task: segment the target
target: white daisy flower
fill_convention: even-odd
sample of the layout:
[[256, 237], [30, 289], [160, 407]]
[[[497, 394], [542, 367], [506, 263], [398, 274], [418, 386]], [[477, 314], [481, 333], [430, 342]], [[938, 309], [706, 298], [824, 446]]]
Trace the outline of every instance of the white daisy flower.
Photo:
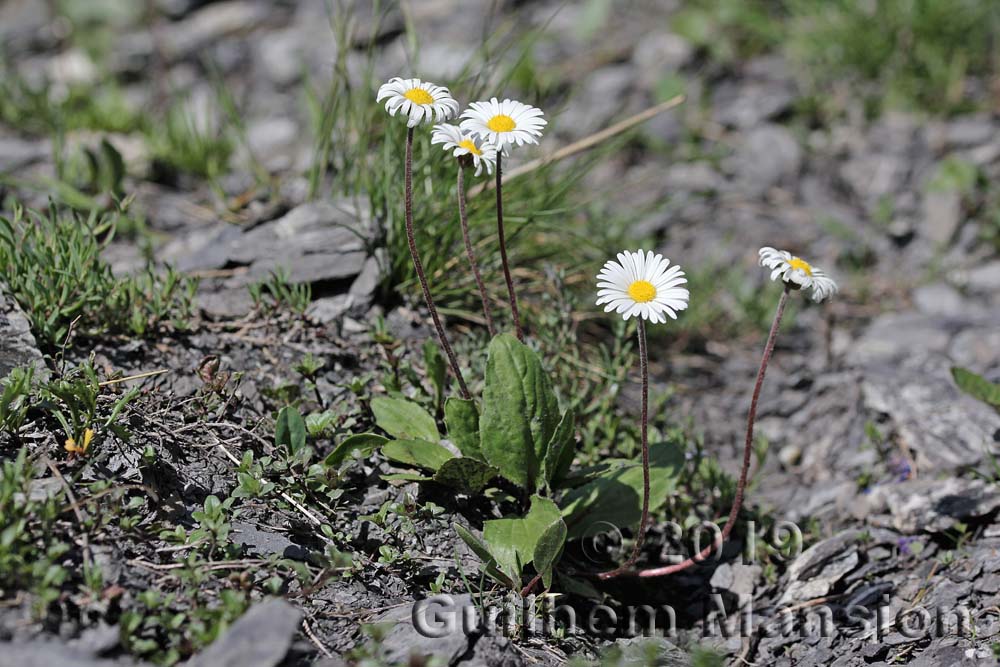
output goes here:
[[380, 103], [383, 99], [388, 98], [385, 106], [390, 115], [394, 116], [400, 111], [408, 117], [407, 126], [412, 128], [422, 123], [449, 120], [458, 113], [459, 106], [456, 100], [452, 98], [447, 88], [417, 79], [405, 79], [394, 77], [380, 87], [378, 91], [376, 101]]
[[431, 140], [432, 144], [442, 143], [445, 151], [452, 151], [455, 157], [470, 156], [476, 169], [475, 175], [479, 176], [484, 165], [488, 174], [492, 174], [496, 161], [497, 147], [470, 133], [465, 133], [457, 126], [449, 124], [439, 124], [434, 126]]
[[509, 145], [537, 144], [543, 128], [547, 123], [541, 110], [511, 99], [505, 99], [502, 103], [495, 97], [488, 101], [473, 102], [462, 114], [461, 129], [476, 134], [483, 139], [495, 145], [506, 154]]
[[835, 281], [829, 277], [820, 269], [811, 265], [804, 260], [788, 252], [770, 247], [764, 247], [759, 250], [760, 264], [772, 270], [771, 279], [773, 281], [780, 277], [782, 281], [796, 289], [811, 289], [813, 301], [819, 302], [829, 298], [838, 292], [838, 287]]
[[617, 254], [618, 261], [611, 260], [606, 263], [597, 278], [599, 291], [597, 305], [607, 304], [604, 312], [617, 311], [626, 320], [635, 315], [655, 323], [666, 322], [666, 315], [675, 320], [678, 312], [688, 308], [689, 290], [678, 286], [688, 283], [685, 275], [679, 265], [669, 266], [671, 261], [660, 254], [640, 250], [636, 252], [627, 251]]

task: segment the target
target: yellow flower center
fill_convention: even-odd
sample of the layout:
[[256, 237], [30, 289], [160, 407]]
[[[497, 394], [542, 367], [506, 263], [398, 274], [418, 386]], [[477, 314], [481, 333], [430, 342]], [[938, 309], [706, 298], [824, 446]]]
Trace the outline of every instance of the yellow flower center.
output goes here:
[[513, 131], [516, 127], [515, 121], [510, 117], [502, 113], [491, 118], [487, 123], [487, 127], [494, 132], [508, 132]]
[[426, 105], [434, 103], [434, 97], [426, 91], [420, 88], [412, 88], [404, 93], [404, 97], [413, 102], [420, 105]]
[[482, 152], [475, 144], [471, 139], [464, 139], [459, 143], [459, 147], [467, 150], [474, 155], [481, 156]]
[[639, 303], [646, 303], [651, 301], [656, 297], [657, 293], [656, 289], [652, 283], [644, 280], [639, 280], [632, 283], [627, 290], [630, 297], [635, 301]]
[[812, 268], [809, 263], [802, 259], [797, 257], [793, 257], [789, 262], [789, 265], [794, 269], [803, 271], [806, 275], [811, 277], [813, 275]]

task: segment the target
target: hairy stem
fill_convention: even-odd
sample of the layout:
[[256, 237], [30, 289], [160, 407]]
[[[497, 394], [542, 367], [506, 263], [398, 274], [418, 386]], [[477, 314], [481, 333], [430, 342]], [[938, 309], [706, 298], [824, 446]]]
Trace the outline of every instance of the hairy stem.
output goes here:
[[496, 335], [495, 325], [492, 317], [485, 285], [479, 269], [476, 256], [470, 239], [466, 206], [466, 197], [464, 179], [465, 165], [460, 160], [457, 178], [457, 192], [460, 222], [467, 256], [481, 298], [484, 315], [489, 333], [491, 338]]
[[786, 285], [779, 301], [762, 357], [753, 392], [747, 420], [746, 437], [741, 471], [732, 507], [725, 525], [715, 542], [694, 556], [682, 562], [668, 566], [638, 571], [635, 575], [643, 578], [664, 576], [684, 570], [707, 558], [713, 550], [720, 548], [732, 531], [742, 505], [748, 477], [748, 471], [750, 464], [754, 430], [758, 401], [767, 367], [771, 357], [789, 293], [791, 288]]
[[524, 342], [524, 335], [520, 320], [515, 290], [509, 267], [506, 246], [503, 219], [502, 186], [502, 151], [498, 151], [496, 165], [496, 203], [498, 238], [503, 270], [509, 297], [510, 304], [517, 337], [519, 341]]
[[641, 317], [638, 321], [638, 333], [641, 380], [641, 439], [643, 478], [643, 497], [641, 518], [632, 552], [627, 561], [614, 570], [599, 574], [598, 578], [604, 580], [611, 579], [622, 575], [629, 571], [638, 559], [644, 540], [648, 522], [650, 491], [650, 462], [648, 442], [648, 356], [646, 340], [645, 322]]
[[439, 341], [448, 359], [453, 373], [458, 381], [463, 399], [470, 399], [471, 395], [466, 385], [455, 354], [448, 341], [436, 307], [432, 297], [422, 263], [420, 259], [415, 240], [412, 210], [412, 150], [414, 129], [408, 127], [405, 151], [404, 182], [404, 214], [406, 234], [411, 258], [421, 286], [425, 302], [433, 321]]

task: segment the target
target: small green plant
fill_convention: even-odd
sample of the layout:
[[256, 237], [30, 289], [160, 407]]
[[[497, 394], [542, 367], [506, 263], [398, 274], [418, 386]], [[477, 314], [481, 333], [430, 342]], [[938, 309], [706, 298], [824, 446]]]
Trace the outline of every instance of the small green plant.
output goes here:
[[112, 239], [117, 220], [127, 212], [129, 201], [125, 199], [111, 215], [93, 211], [85, 217], [50, 204], [47, 215], [15, 207], [12, 219], [0, 217], [0, 269], [11, 292], [29, 316], [36, 336], [50, 349], [64, 344], [71, 330], [77, 335], [94, 336], [109, 333], [128, 333], [141, 336], [162, 328], [186, 329], [194, 312], [194, 296], [198, 281], [182, 277], [170, 268], [163, 275], [150, 267], [136, 276], [119, 278], [113, 275], [110, 265], [101, 257], [101, 252]]
[[231, 498], [260, 498], [268, 495], [274, 491], [277, 486], [273, 483], [264, 481], [264, 475], [265, 467], [270, 463], [270, 459], [255, 462], [253, 452], [248, 450], [244, 454], [237, 472], [238, 486], [231, 494]]
[[255, 307], [265, 312], [274, 312], [282, 308], [286, 308], [294, 313], [303, 314], [311, 303], [311, 286], [307, 283], [291, 283], [286, 269], [280, 268], [272, 272], [267, 280], [251, 284], [247, 287]]
[[133, 389], [116, 398], [103, 419], [98, 416], [99, 399], [101, 387], [97, 373], [90, 361], [68, 371], [64, 375], [45, 384], [39, 392], [43, 408], [50, 412], [61, 425], [66, 435], [65, 449], [72, 454], [83, 456], [87, 454], [97, 430], [114, 432], [123, 439], [128, 439], [128, 434], [116, 421], [125, 407], [139, 395], [139, 389]]
[[61, 563], [71, 546], [57, 538], [54, 525], [60, 514], [63, 497], [61, 492], [50, 493], [40, 500], [30, 491], [34, 473], [27, 457], [27, 450], [22, 448], [15, 457], [0, 463], [0, 514], [3, 518], [3, 527], [0, 531], [0, 599], [17, 590], [28, 590], [35, 596], [33, 607], [37, 613], [42, 613], [49, 604], [56, 601], [60, 595], [60, 586], [71, 576]]
[[203, 592], [196, 586], [191, 589], [190, 597], [172, 593], [164, 594], [156, 590], [145, 590], [137, 596], [136, 604], [124, 612], [119, 622], [121, 644], [133, 655], [166, 666], [174, 665], [212, 643], [224, 630], [247, 610], [249, 602], [245, 594], [230, 590], [221, 590], [217, 596], [207, 591]]
[[34, 368], [29, 366], [14, 368], [0, 384], [0, 431], [16, 435], [25, 421], [30, 404], [30, 396], [33, 388]]
[[218, 548], [229, 545], [228, 538], [231, 528], [227, 514], [235, 500], [231, 497], [221, 502], [218, 497], [211, 495], [204, 500], [203, 508], [192, 513], [192, 517], [197, 523], [197, 528], [188, 535], [188, 543], [205, 543], [208, 547], [208, 553], [210, 558]]
[[151, 124], [147, 131], [147, 140], [156, 163], [163, 169], [208, 179], [212, 183], [227, 170], [234, 146], [225, 129], [218, 124], [201, 122], [188, 107], [184, 99], [170, 106], [161, 122]]

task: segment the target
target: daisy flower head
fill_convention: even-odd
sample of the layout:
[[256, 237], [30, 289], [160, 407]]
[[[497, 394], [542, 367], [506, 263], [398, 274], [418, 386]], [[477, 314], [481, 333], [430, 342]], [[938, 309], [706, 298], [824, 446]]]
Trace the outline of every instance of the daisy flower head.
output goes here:
[[760, 264], [772, 270], [771, 277], [772, 282], [780, 277], [783, 282], [795, 289], [812, 289], [812, 297], [815, 302], [820, 302], [829, 298], [838, 292], [838, 287], [835, 281], [818, 268], [784, 250], [780, 250], [770, 247], [764, 247], [759, 250]]
[[422, 81], [416, 78], [408, 79], [394, 77], [380, 87], [377, 93], [376, 102], [387, 100], [385, 106], [390, 115], [395, 116], [399, 111], [408, 118], [407, 126], [412, 128], [422, 123], [448, 120], [456, 115], [459, 109], [458, 103], [450, 94], [448, 88]]
[[508, 146], [516, 144], [518, 146], [528, 143], [537, 144], [543, 128], [547, 123], [541, 110], [514, 100], [506, 99], [501, 102], [495, 97], [488, 101], [473, 102], [462, 114], [461, 128], [478, 136], [484, 140], [495, 145], [506, 154]]
[[476, 169], [475, 175], [479, 176], [484, 165], [488, 174], [492, 174], [496, 161], [497, 147], [470, 133], [464, 132], [457, 126], [449, 124], [439, 124], [434, 126], [431, 138], [431, 144], [443, 144], [444, 150], [449, 151], [457, 158], [470, 157]]
[[605, 304], [605, 312], [617, 311], [627, 320], [634, 315], [655, 323], [666, 322], [666, 316], [676, 320], [678, 311], [687, 309], [690, 294], [688, 289], [680, 287], [688, 281], [679, 265], [670, 266], [670, 260], [658, 254], [641, 250], [635, 252], [625, 251], [617, 255], [618, 261], [611, 260], [606, 263], [597, 277], [598, 283], [598, 294], [597, 305]]

